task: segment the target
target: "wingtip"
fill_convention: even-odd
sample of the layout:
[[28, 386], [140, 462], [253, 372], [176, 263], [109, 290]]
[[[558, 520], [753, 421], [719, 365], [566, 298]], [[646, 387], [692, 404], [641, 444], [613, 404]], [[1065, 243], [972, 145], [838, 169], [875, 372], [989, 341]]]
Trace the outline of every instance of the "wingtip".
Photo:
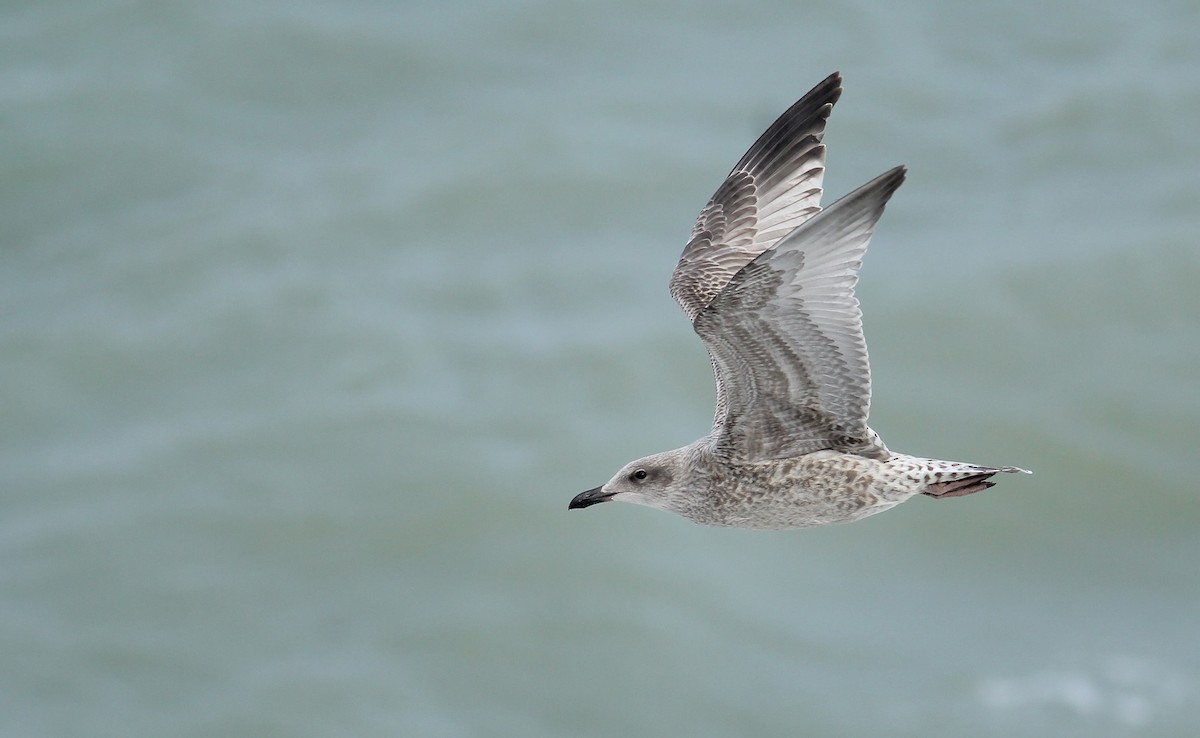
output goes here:
[[820, 143], [824, 133], [826, 122], [842, 93], [840, 73], [834, 72], [798, 99], [765, 130], [731, 170], [731, 174], [738, 171], [767, 173], [773, 166], [794, 165], [800, 154], [813, 151], [812, 146]]
[[843, 78], [840, 72], [835, 71], [828, 76], [818, 85], [814, 88], [813, 92], [822, 91], [822, 94], [827, 100], [826, 104], [829, 105], [831, 110], [833, 105], [839, 100], [843, 90]]
[[885, 200], [889, 198], [907, 178], [907, 167], [904, 165], [898, 165], [887, 171], [875, 179], [875, 183], [885, 192]]
[[841, 74], [835, 71], [807, 92], [776, 120], [775, 127], [788, 120], [802, 121], [807, 120], [825, 120], [830, 114], [833, 107], [838, 101], [843, 91]]
[[854, 195], [865, 194], [869, 192], [876, 192], [881, 193], [881, 198], [885, 203], [900, 185], [905, 181], [907, 174], [907, 167], [903, 165], [898, 165], [879, 175], [843, 198], [848, 200]]

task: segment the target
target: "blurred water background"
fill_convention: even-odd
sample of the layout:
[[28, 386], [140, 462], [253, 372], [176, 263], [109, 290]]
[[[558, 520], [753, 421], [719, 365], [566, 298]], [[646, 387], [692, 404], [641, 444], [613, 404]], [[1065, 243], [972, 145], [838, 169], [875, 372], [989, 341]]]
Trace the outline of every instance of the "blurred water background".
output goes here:
[[[8, 2], [0, 12], [0, 728], [2, 736], [1194, 736], [1200, 721], [1200, 499], [1196, 479], [1200, 382], [1200, 6], [1190, 0], [1000, 2], [616, 2], [50, 2]], [[688, 443], [709, 428], [712, 380], [702, 347], [667, 294], [666, 281], [698, 210], [745, 148], [778, 113], [834, 69], [847, 79], [828, 129], [830, 200], [900, 162], [911, 167], [876, 236], [859, 284], [876, 381], [872, 424], [898, 451], [1034, 468], [985, 495], [939, 503], [922, 498], [855, 525], [778, 534], [717, 530], [627, 504], [567, 513], [566, 502], [634, 457]]]

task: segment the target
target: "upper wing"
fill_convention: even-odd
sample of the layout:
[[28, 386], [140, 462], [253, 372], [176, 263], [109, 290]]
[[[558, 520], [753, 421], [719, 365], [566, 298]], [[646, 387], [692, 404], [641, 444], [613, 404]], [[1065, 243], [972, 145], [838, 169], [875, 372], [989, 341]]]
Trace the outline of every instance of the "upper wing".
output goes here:
[[741, 159], [702, 210], [670, 281], [670, 291], [692, 322], [728, 282], [737, 271], [819, 210], [826, 148], [820, 144], [827, 117], [842, 91], [840, 74], [834, 73], [794, 104], [767, 129]]
[[712, 436], [718, 451], [747, 460], [778, 458], [832, 448], [880, 456], [887, 452], [867, 425], [870, 397], [870, 371], [859, 306], [853, 290], [869, 239], [889, 197], [904, 180], [905, 169], [899, 166], [864, 185], [805, 222], [738, 272], [693, 322], [712, 359], [717, 379], [718, 408]]

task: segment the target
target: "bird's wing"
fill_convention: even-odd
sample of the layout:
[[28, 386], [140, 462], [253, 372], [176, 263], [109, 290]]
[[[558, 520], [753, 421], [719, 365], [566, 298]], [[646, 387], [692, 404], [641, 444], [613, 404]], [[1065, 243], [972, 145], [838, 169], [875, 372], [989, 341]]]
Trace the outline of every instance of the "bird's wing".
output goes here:
[[670, 280], [670, 292], [690, 319], [694, 320], [740, 269], [819, 210], [826, 152], [821, 140], [829, 113], [842, 92], [840, 74], [834, 73], [795, 103], [764, 132], [733, 169], [700, 214]]
[[861, 311], [853, 290], [869, 239], [889, 197], [904, 179], [905, 169], [899, 166], [864, 185], [805, 222], [736, 273], [723, 290], [696, 317], [693, 325], [707, 348], [716, 372], [718, 405], [712, 437], [715, 449], [736, 459], [755, 460], [778, 458], [832, 448], [879, 456], [887, 452], [867, 425], [871, 388], [867, 350], [862, 330]]

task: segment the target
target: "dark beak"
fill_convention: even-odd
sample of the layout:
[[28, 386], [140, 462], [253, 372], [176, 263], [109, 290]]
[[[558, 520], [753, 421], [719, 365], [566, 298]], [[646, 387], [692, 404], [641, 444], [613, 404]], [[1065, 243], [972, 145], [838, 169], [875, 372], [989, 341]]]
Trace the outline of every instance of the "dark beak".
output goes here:
[[568, 509], [581, 509], [610, 500], [614, 493], [606, 493], [602, 492], [602, 487], [598, 487], [578, 494], [569, 502]]

